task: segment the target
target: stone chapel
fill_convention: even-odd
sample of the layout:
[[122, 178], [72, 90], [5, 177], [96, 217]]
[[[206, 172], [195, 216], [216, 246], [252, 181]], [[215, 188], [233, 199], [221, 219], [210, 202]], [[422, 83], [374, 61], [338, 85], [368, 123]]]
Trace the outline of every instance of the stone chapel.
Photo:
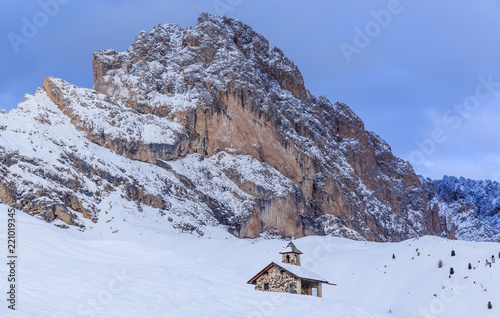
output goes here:
[[273, 261], [248, 281], [248, 284], [254, 284], [256, 290], [272, 292], [280, 292], [313, 296], [322, 297], [322, 283], [330, 284], [328, 281], [300, 266], [300, 255], [303, 254], [295, 245], [291, 240], [284, 250], [279, 253], [282, 255], [282, 263], [278, 264]]

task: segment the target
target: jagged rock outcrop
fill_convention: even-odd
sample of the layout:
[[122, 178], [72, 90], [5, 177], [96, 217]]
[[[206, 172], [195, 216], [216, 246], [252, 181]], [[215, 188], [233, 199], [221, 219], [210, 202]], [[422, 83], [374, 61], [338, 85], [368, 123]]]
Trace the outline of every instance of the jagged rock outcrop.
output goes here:
[[446, 220], [448, 224], [453, 226], [453, 231], [458, 239], [484, 241], [500, 241], [500, 216], [498, 212], [500, 209], [500, 183], [488, 180], [481, 181], [445, 176], [442, 180], [432, 180], [422, 178], [422, 182], [429, 197], [429, 205], [432, 210], [436, 210]]
[[[93, 55], [94, 89], [78, 88], [60, 79], [46, 78], [40, 91], [0, 119], [1, 159], [0, 199], [33, 214], [39, 214], [48, 221], [59, 219], [68, 224], [86, 225], [79, 214], [96, 222], [117, 205], [126, 210], [149, 211], [156, 223], [171, 225], [175, 228], [202, 233], [221, 225], [238, 237], [256, 237], [263, 233], [300, 237], [306, 235], [336, 235], [379, 241], [394, 241], [429, 234], [454, 236], [451, 228], [429, 203], [431, 199], [410, 164], [394, 156], [389, 146], [373, 132], [366, 131], [362, 121], [343, 103], [331, 103], [324, 97], [315, 97], [306, 89], [300, 71], [279, 49], [270, 47], [266, 39], [238, 20], [202, 14], [196, 26], [185, 29], [175, 25], [158, 25], [149, 33], [142, 31], [126, 52], [98, 51]], [[19, 145], [10, 141], [23, 139]]]

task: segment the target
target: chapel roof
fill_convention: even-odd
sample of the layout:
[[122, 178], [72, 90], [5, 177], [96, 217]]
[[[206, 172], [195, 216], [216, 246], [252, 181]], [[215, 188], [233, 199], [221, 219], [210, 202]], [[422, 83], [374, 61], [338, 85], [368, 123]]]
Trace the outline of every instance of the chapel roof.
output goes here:
[[284, 250], [281, 251], [280, 254], [291, 253], [304, 254], [299, 250], [298, 250], [292, 241], [290, 241]]

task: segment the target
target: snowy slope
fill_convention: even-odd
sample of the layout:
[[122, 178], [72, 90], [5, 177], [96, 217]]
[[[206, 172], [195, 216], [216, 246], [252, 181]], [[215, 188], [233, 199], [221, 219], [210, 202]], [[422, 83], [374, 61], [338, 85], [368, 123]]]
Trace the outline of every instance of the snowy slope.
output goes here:
[[[49, 78], [46, 82], [57, 84], [53, 90], [67, 90], [63, 108], [58, 107], [48, 96], [46, 90], [40, 89], [33, 95], [26, 95], [24, 102], [7, 114], [0, 114], [0, 192], [8, 197], [12, 203], [22, 207], [31, 214], [43, 217], [46, 221], [92, 228], [94, 224], [89, 219], [95, 222], [106, 222], [109, 226], [102, 231], [119, 232], [123, 222], [167, 230], [186, 232], [212, 236], [227, 230], [214, 216], [210, 203], [216, 202], [221, 215], [237, 225], [240, 221], [238, 217], [246, 217], [251, 212], [258, 197], [242, 190], [254, 186], [261, 196], [283, 197], [295, 194], [296, 185], [274, 168], [251, 157], [223, 152], [206, 160], [198, 155], [191, 155], [176, 161], [165, 161], [158, 159], [159, 165], [143, 162], [140, 157], [135, 160], [99, 145], [98, 136], [104, 135], [109, 137], [104, 142], [119, 142], [131, 147], [137, 143], [144, 144], [160, 142], [156, 138], [168, 143], [178, 128], [174, 122], [151, 115], [142, 115], [90, 90], [80, 89], [61, 80]], [[154, 129], [162, 131], [157, 134]], [[6, 190], [2, 192], [3, 184]]]
[[[427, 311], [430, 317], [498, 317], [500, 307], [500, 262], [485, 268], [485, 259], [498, 254], [500, 247], [497, 243], [477, 243], [446, 240], [434, 237], [426, 237], [398, 243], [369, 243], [329, 237], [309, 237], [297, 240], [296, 244], [303, 252], [302, 266], [339, 286], [324, 286], [323, 298], [295, 295], [258, 292], [245, 282], [271, 261], [280, 262], [279, 252], [287, 243], [281, 240], [245, 240], [232, 237], [207, 239], [185, 234], [176, 234], [132, 226], [122, 228], [121, 234], [100, 234], [99, 223], [90, 231], [80, 232], [74, 228], [60, 229], [18, 211], [18, 310], [15, 314], [0, 305], [0, 316], [7, 317], [286, 317], [292, 316], [313, 317], [424, 317], [418, 310]], [[5, 246], [7, 205], [0, 205], [0, 243]], [[6, 278], [6, 265], [1, 265], [0, 276]], [[448, 279], [449, 267], [454, 267], [455, 275]], [[6, 291], [6, 279], [1, 279], [1, 291]], [[444, 264], [443, 269], [436, 266], [440, 258]], [[487, 310], [487, 301], [492, 301], [493, 309]], [[469, 262], [477, 268], [471, 270], [466, 269]], [[450, 255], [451, 249], [456, 251], [455, 258]]]

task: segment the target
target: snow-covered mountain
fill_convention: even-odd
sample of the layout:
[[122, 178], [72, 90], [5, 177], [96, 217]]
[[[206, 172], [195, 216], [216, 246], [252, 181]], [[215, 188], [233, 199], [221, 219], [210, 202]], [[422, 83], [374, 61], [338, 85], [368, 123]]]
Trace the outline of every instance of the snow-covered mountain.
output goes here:
[[437, 191], [440, 197], [447, 202], [459, 201], [462, 199], [473, 204], [477, 211], [478, 217], [487, 224], [499, 230], [500, 230], [500, 214], [498, 213], [500, 210], [500, 185], [498, 182], [489, 180], [475, 180], [445, 176], [442, 180], [436, 181], [437, 187]]
[[471, 240], [500, 241], [500, 215], [498, 212], [500, 209], [500, 183], [488, 180], [480, 181], [446, 176], [441, 180], [432, 181], [428, 179], [423, 179], [422, 183], [427, 185], [429, 196], [432, 198], [429, 203], [432, 209], [439, 209], [440, 215], [445, 217], [450, 221], [447, 223], [454, 224], [456, 237], [460, 239]]
[[[416, 176], [410, 164], [394, 156], [389, 145], [373, 132], [366, 131], [362, 121], [343, 103], [332, 103], [324, 97], [315, 97], [306, 89], [300, 70], [277, 48], [271, 48], [265, 38], [238, 20], [202, 13], [197, 25], [185, 29], [173, 24], [158, 25], [148, 33], [142, 31], [125, 53], [109, 50], [96, 52], [93, 57], [94, 89], [79, 88], [60, 79], [46, 77], [41, 88], [12, 111], [0, 115], [0, 199], [12, 206], [61, 226], [77, 226], [87, 230], [104, 221], [110, 233], [120, 232], [123, 222], [160, 229], [196, 233], [201, 236], [213, 236], [225, 231], [239, 237], [330, 235], [377, 241], [397, 241], [429, 234], [454, 237], [456, 219], [432, 203], [434, 192]], [[483, 239], [488, 233], [474, 233], [470, 228], [470, 239]]]

